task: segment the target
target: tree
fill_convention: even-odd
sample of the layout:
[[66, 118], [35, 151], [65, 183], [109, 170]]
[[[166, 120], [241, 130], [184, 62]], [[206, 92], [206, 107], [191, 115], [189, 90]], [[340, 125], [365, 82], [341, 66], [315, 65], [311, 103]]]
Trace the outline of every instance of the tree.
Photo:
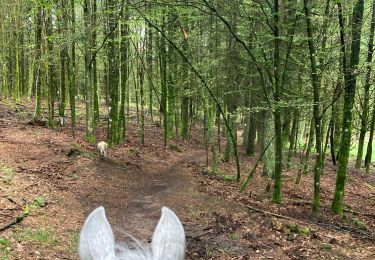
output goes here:
[[369, 32], [368, 49], [366, 62], [367, 64], [364, 88], [363, 99], [363, 108], [361, 118], [360, 133], [358, 145], [358, 150], [355, 167], [360, 168], [362, 163], [363, 151], [365, 137], [367, 130], [368, 112], [369, 108], [370, 94], [370, 83], [372, 72], [371, 66], [373, 54], [374, 45], [373, 43], [374, 39], [375, 21], [375, 1], [373, 1], [372, 10], [372, 15], [371, 24]]
[[352, 128], [353, 105], [356, 91], [357, 67], [359, 62], [360, 46], [362, 24], [364, 8], [364, 0], [358, 0], [353, 10], [352, 33], [351, 50], [350, 61], [348, 65], [345, 56], [346, 56], [345, 49], [346, 45], [345, 40], [342, 12], [342, 6], [340, 2], [338, 2], [340, 26], [341, 49], [343, 53], [343, 63], [342, 61], [345, 83], [343, 120], [342, 125], [343, 132], [341, 136], [338, 159], [338, 166], [334, 198], [332, 204], [332, 211], [337, 214], [343, 215], [343, 205], [345, 185], [351, 140]]
[[88, 142], [93, 143], [94, 141], [93, 131], [92, 102], [93, 98], [92, 91], [92, 61], [91, 63], [92, 55], [91, 46], [92, 40], [91, 27], [92, 23], [91, 8], [91, 0], [84, 0], [83, 6], [84, 16], [85, 33], [84, 44], [84, 51], [85, 57], [84, 55], [85, 65], [85, 76], [84, 81], [86, 109], [86, 138]]

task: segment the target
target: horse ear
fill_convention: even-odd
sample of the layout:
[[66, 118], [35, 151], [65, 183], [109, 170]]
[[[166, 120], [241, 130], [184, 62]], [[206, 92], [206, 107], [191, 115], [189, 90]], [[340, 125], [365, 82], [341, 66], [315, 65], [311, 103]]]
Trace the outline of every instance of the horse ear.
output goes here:
[[153, 235], [151, 247], [153, 256], [155, 260], [177, 260], [184, 259], [185, 251], [185, 235], [183, 227], [180, 221], [176, 215], [169, 208], [163, 207], [161, 217], [156, 227]]
[[90, 214], [87, 218], [80, 234], [79, 251], [80, 259], [83, 260], [110, 259], [111, 256], [115, 256], [115, 241], [113, 233], [110, 225], [106, 217], [104, 207], [98, 207], [92, 212]]

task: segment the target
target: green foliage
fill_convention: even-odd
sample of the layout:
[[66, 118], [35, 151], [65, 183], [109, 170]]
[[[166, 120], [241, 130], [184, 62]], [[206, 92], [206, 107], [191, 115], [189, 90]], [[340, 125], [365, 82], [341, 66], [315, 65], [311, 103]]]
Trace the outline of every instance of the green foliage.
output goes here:
[[9, 240], [8, 240], [4, 238], [0, 237], [0, 245], [3, 246], [7, 246], [9, 244]]
[[176, 144], [169, 144], [169, 148], [174, 151], [181, 153], [182, 151], [181, 147]]
[[299, 233], [305, 235], [309, 235], [311, 233], [311, 229], [308, 227], [303, 227], [305, 228], [300, 228]]
[[70, 250], [75, 253], [78, 251], [79, 237], [79, 233], [75, 233], [70, 236], [70, 240], [68, 241], [68, 245]]
[[10, 167], [8, 167], [0, 163], [0, 172], [4, 183], [9, 184], [11, 184], [12, 181], [14, 176], [14, 170]]
[[9, 244], [9, 240], [4, 238], [0, 237], [0, 259], [6, 260], [9, 259], [9, 248], [10, 250]]
[[46, 204], [45, 198], [43, 196], [39, 196], [35, 198], [34, 201], [33, 205], [37, 207], [44, 207]]
[[69, 178], [70, 177], [75, 180], [77, 180], [79, 177], [77, 173], [75, 172], [73, 172], [69, 174]]
[[96, 140], [94, 136], [92, 135], [86, 135], [86, 141], [91, 144], [95, 144]]
[[215, 170], [209, 167], [206, 167], [203, 171], [204, 174], [207, 175], [212, 176], [216, 176], [220, 173], [217, 171], [213, 171]]
[[238, 234], [234, 232], [235, 233], [232, 233], [229, 235], [230, 239], [234, 240], [238, 240], [239, 239], [239, 235]]
[[353, 219], [353, 224], [358, 227], [361, 228], [365, 227], [366, 225], [366, 223], [364, 221], [357, 218]]

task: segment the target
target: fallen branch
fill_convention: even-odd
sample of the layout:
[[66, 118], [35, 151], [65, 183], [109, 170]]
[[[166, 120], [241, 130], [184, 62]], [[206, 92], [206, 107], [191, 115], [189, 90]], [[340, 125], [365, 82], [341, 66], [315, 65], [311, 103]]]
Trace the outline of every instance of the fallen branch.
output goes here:
[[204, 236], [212, 232], [210, 231], [212, 230], [209, 230], [201, 234], [193, 236], [189, 235], [186, 236], [189, 238], [191, 238], [196, 239]]
[[313, 225], [317, 226], [321, 228], [323, 227], [327, 227], [338, 231], [344, 231], [356, 236], [361, 239], [368, 239], [372, 241], [374, 240], [374, 234], [371, 232], [357, 228], [355, 227], [337, 224], [316, 223], [317, 222], [307, 221], [301, 220], [278, 214], [262, 210], [261, 209], [252, 207], [242, 203], [239, 203], [243, 206], [253, 211], [267, 215], [279, 218], [293, 221], [297, 222], [302, 223], [305, 225]]
[[19, 209], [23, 207], [16, 201], [12, 198], [8, 196], [5, 198], [8, 200], [19, 207]]
[[2, 226], [0, 226], [0, 231], [3, 231], [12, 226], [21, 222], [24, 218], [28, 216], [28, 213], [23, 213], [21, 214], [11, 221], [7, 223]]
[[241, 204], [245, 207], [253, 211], [261, 213], [265, 215], [269, 215], [272, 216], [279, 218], [295, 221], [305, 222], [286, 216], [274, 213], [262, 210], [261, 209], [252, 207], [242, 203], [239, 204]]
[[353, 210], [348, 209], [344, 209], [344, 212], [346, 212], [350, 213], [354, 215], [358, 215], [361, 216], [359, 215], [373, 217], [375, 218], [375, 214], [370, 213], [362, 212], [361, 213]]

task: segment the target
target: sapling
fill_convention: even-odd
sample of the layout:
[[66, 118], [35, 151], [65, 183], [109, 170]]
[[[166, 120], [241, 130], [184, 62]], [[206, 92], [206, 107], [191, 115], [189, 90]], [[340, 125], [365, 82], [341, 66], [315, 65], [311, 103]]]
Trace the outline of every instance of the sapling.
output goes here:
[[97, 147], [99, 151], [100, 155], [101, 155], [105, 158], [107, 158], [107, 156], [108, 144], [106, 142], [102, 141], [98, 143]]
[[177, 216], [169, 208], [163, 207], [161, 217], [154, 231], [151, 244], [149, 247], [142, 244], [130, 236], [134, 242], [130, 245], [116, 243], [112, 229], [106, 217], [104, 207], [98, 207], [87, 217], [80, 235], [79, 248], [80, 260], [118, 260], [122, 259], [131, 260], [180, 260], [184, 259], [185, 251], [185, 236], [183, 227]]

